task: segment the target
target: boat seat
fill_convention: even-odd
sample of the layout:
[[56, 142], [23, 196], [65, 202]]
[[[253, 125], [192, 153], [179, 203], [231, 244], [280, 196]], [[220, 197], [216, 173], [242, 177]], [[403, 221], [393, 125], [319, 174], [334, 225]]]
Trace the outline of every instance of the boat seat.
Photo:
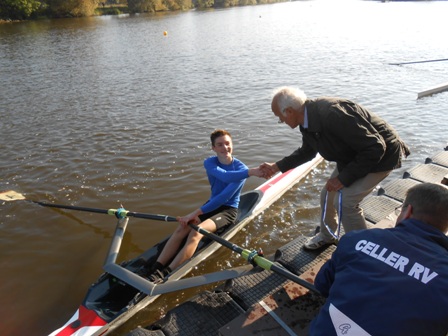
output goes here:
[[260, 198], [262, 194], [260, 190], [253, 190], [255, 191], [250, 191], [242, 194], [240, 198], [240, 203], [238, 211], [237, 222], [241, 221], [244, 217], [246, 217], [248, 213], [251, 213], [253, 208], [257, 205]]

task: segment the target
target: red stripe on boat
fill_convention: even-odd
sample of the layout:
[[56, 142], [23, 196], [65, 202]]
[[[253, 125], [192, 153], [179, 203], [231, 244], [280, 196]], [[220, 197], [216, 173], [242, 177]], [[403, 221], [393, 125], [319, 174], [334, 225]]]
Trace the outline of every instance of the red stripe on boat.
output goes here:
[[[84, 328], [88, 329], [88, 327], [102, 327], [108, 323], [102, 319], [93, 311], [88, 309], [81, 305], [78, 310], [79, 315], [77, 320], [69, 324], [62, 329], [60, 331], [57, 335], [60, 336], [68, 336], [72, 335], [81, 329]], [[86, 335], [89, 335], [93, 333], [86, 330]], [[80, 335], [84, 335], [84, 333], [80, 333]]]
[[290, 174], [293, 170], [294, 169], [291, 169], [286, 172], [279, 175], [267, 184], [263, 186], [258, 190], [260, 190], [264, 193], [265, 191], [277, 183], [277, 182], [285, 177]]

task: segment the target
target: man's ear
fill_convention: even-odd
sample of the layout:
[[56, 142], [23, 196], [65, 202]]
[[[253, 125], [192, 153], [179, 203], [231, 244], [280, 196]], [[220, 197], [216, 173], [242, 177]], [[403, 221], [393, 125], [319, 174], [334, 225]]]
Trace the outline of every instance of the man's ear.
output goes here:
[[407, 219], [411, 217], [413, 212], [413, 206], [410, 204], [406, 205], [402, 210], [403, 216], [402, 214], [403, 219]]
[[284, 110], [286, 115], [289, 114], [291, 114], [295, 111], [291, 108], [293, 107], [286, 107], [288, 108], [284, 108], [286, 109]]

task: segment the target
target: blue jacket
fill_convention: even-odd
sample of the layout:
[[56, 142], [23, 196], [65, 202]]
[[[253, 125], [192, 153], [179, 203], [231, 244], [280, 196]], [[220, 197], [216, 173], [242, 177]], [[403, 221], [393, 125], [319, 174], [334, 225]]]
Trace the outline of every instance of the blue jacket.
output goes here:
[[213, 156], [204, 160], [204, 166], [206, 170], [211, 189], [211, 198], [201, 207], [202, 213], [208, 213], [218, 208], [223, 205], [238, 208], [240, 198], [240, 194], [246, 180], [249, 177], [248, 172], [249, 170], [247, 166], [239, 160], [234, 157], [232, 163], [227, 165], [220, 163], [217, 156]]
[[448, 329], [448, 237], [438, 230], [429, 225], [414, 219], [407, 219], [390, 229], [372, 229], [350, 232], [342, 237], [335, 252], [329, 261], [323, 265], [315, 280], [316, 287], [327, 299], [319, 314], [313, 321], [310, 328], [310, 336], [330, 336], [334, 335], [355, 336], [367, 335], [378, 336], [446, 336]]

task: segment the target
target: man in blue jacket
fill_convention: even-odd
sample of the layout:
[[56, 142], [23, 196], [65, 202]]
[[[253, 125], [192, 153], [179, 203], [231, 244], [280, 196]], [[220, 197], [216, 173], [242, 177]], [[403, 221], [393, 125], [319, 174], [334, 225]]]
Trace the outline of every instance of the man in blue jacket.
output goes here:
[[448, 188], [440, 184], [423, 183], [409, 189], [395, 227], [388, 229], [373, 229], [349, 232], [343, 236], [330, 260], [324, 264], [315, 279], [315, 286], [327, 299], [319, 314], [313, 321], [310, 328], [310, 336], [330, 336], [334, 335], [355, 336], [371, 335], [376, 336], [446, 336], [448, 332], [448, 236]]

